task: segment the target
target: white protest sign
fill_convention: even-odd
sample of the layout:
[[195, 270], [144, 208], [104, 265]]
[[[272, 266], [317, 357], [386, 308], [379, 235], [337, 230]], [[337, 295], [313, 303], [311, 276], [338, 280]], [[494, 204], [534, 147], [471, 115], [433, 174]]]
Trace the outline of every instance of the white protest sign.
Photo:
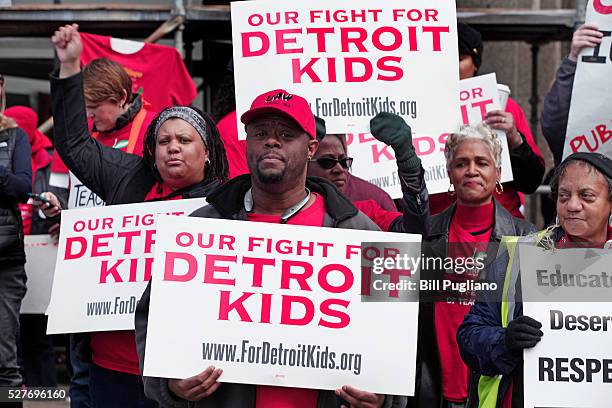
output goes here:
[[85, 185], [71, 172], [69, 172], [70, 184], [68, 204], [68, 209], [83, 208], [89, 208], [105, 206], [105, 202]]
[[[460, 81], [460, 104], [462, 123], [465, 124], [476, 125], [483, 121], [486, 117], [487, 112], [495, 110], [503, 110], [500, 103], [500, 99], [497, 81], [495, 73], [477, 76]], [[506, 133], [496, 129], [495, 132], [502, 145], [502, 168], [501, 183], [512, 181], [513, 177], [508, 145]], [[449, 182], [447, 180], [445, 183], [447, 190]]]
[[408, 120], [417, 135], [436, 135], [454, 128], [457, 122], [458, 58], [455, 1], [447, 0], [430, 3], [413, 0], [391, 0], [375, 4], [366, 0], [307, 1], [303, 2], [258, 0], [231, 3], [237, 119], [248, 109], [255, 97], [267, 91], [281, 88], [307, 99], [314, 114], [325, 119], [328, 133], [366, 132], [369, 128], [369, 120], [380, 111], [394, 112]]
[[24, 247], [26, 255], [26, 261], [25, 268], [27, 279], [27, 291], [25, 296], [22, 300], [20, 314], [44, 314], [46, 310], [50, 300], [55, 261], [57, 254], [57, 246], [50, 235], [26, 235], [24, 238]]
[[[394, 153], [391, 147], [379, 142], [369, 133], [347, 134], [347, 143], [349, 155], [355, 159], [351, 171], [357, 176], [365, 179], [383, 189], [394, 198], [402, 198], [401, 190]], [[481, 122], [489, 111], [501, 109], [495, 73], [461, 80], [459, 94], [460, 104], [459, 109], [461, 121], [456, 123], [452, 130], [457, 129], [459, 123], [476, 125]], [[448, 132], [435, 137], [413, 134], [413, 145], [417, 154], [421, 158], [423, 167], [425, 171], [424, 177], [430, 194], [446, 192], [450, 182], [447, 175], [444, 148]], [[501, 182], [512, 181], [513, 177], [506, 135], [502, 132], [496, 131], [502, 145], [502, 173]]]
[[612, 91], [612, 38], [612, 4], [605, 0], [609, 5], [604, 4], [604, 0], [590, 0], [587, 6], [585, 22], [595, 23], [604, 35], [601, 44], [594, 48], [584, 48], [579, 55], [574, 79], [565, 141], [564, 158], [575, 152], [598, 152], [612, 158], [612, 110], [607, 102], [611, 99]]
[[[220, 381], [227, 382], [323, 389], [335, 389], [346, 384], [373, 392], [411, 396], [414, 391], [418, 309], [418, 273], [416, 269], [390, 269], [382, 275], [371, 275], [365, 267], [364, 277], [373, 278], [370, 283], [364, 278], [364, 287], [382, 290], [382, 298], [361, 297], [362, 271], [361, 242], [374, 242], [363, 252], [372, 259], [383, 253], [402, 253], [414, 258], [420, 256], [420, 235], [334, 229], [211, 219], [177, 218], [159, 216], [157, 232], [167, 238], [156, 246], [148, 324], [144, 375], [169, 378], [186, 378], [201, 372], [211, 364], [224, 369]], [[400, 293], [385, 285], [390, 282], [408, 285], [412, 301], [398, 301]]]
[[196, 199], [164, 201], [69, 210], [63, 211], [59, 244], [51, 300], [47, 313], [49, 317], [47, 330], [48, 334], [116, 330], [130, 330], [134, 328], [134, 314], [135, 306], [146, 286], [151, 274], [154, 245], [156, 240], [155, 221], [157, 214], [187, 215], [206, 204], [204, 197]]
[[609, 407], [612, 390], [612, 360], [610, 352], [612, 341], [612, 289], [612, 273], [610, 269], [612, 254], [610, 250], [569, 249], [546, 251], [536, 247], [520, 246], [521, 283], [523, 294], [523, 314], [529, 316], [542, 323], [543, 338], [535, 347], [524, 352], [524, 408], [548, 407], [569, 408], [579, 407], [600, 408]]

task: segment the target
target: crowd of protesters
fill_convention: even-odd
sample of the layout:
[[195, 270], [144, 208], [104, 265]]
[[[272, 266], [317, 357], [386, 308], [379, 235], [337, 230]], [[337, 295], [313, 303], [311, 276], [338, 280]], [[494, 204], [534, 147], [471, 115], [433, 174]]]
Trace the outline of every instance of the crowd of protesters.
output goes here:
[[[54, 144], [36, 129], [37, 115], [27, 107], [13, 107], [5, 111], [4, 80], [0, 75], [0, 386], [56, 385], [52, 345], [45, 333], [46, 317], [38, 314], [20, 320], [19, 308], [26, 289], [24, 234], [58, 234], [61, 209], [78, 207], [68, 195], [73, 183], [82, 183], [106, 205], [205, 197], [208, 203], [190, 216], [317, 227], [422, 234], [424, 255], [441, 258], [478, 257], [486, 262], [485, 274], [456, 275], [444, 270], [422, 269], [422, 278], [480, 280], [498, 283], [498, 293], [469, 292], [450, 302], [448, 293], [422, 292], [419, 313], [415, 396], [409, 397], [376, 394], [347, 384], [334, 391], [242, 384], [221, 383], [222, 364], [185, 379], [143, 377], [151, 286], [150, 281], [136, 308], [135, 330], [85, 333], [70, 336], [71, 407], [276, 407], [280, 408], [375, 407], [523, 407], [522, 350], [535, 346], [542, 337], [541, 323], [523, 314], [517, 264], [510, 251], [498, 255], [497, 249], [504, 237], [518, 237], [543, 247], [601, 247], [612, 238], [612, 159], [598, 153], [575, 153], [562, 160], [577, 55], [584, 48], [599, 45], [602, 35], [593, 24], [585, 24], [574, 33], [570, 55], [562, 62], [543, 109], [542, 129], [557, 165], [550, 184], [558, 221], [540, 233], [522, 214], [523, 194], [532, 194], [543, 180], [545, 165], [520, 106], [510, 98], [502, 110], [490, 111], [481, 125], [465, 125], [448, 136], [444, 151], [450, 184], [448, 193], [428, 195], [421, 160], [415, 152], [410, 125], [393, 113], [380, 113], [370, 120], [371, 135], [394, 151], [402, 195], [396, 205], [385, 192], [350, 173], [352, 162], [345, 134], [327, 134], [324, 121], [314, 116], [306, 99], [277, 88], [259, 95], [241, 117], [247, 142], [239, 142], [231, 78], [223, 85], [225, 100], [217, 99], [216, 121], [193, 106], [169, 106], [156, 113], [139, 94], [133, 94], [131, 80], [118, 63], [103, 57], [81, 67], [82, 46], [77, 24], [60, 27], [51, 38], [60, 66], [50, 77], [54, 125]], [[477, 76], [483, 57], [482, 37], [475, 29], [459, 23], [460, 79]], [[502, 145], [494, 130], [505, 133], [514, 180], [501, 184]], [[51, 172], [62, 174], [63, 183], [50, 184]], [[45, 200], [33, 199], [26, 203], [30, 192], [41, 194]], [[505, 281], [519, 285], [509, 290]], [[501, 306], [511, 300], [513, 308]], [[20, 365], [18, 347], [24, 360]]]

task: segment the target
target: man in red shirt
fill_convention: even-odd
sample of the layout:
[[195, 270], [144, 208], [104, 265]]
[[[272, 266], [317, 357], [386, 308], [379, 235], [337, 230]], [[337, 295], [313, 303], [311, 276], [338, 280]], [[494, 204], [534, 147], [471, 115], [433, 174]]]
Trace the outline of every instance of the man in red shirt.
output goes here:
[[[320, 179], [306, 179], [307, 163], [314, 155], [318, 146], [313, 115], [305, 99], [282, 90], [275, 90], [264, 93], [255, 99], [249, 111], [242, 115], [241, 120], [246, 126], [247, 138], [246, 154], [250, 173], [234, 178], [206, 198], [210, 204], [195, 211], [191, 216], [313, 226], [369, 230], [378, 230], [377, 226], [354, 207], [348, 199], [339, 193], [331, 183]], [[186, 401], [195, 401], [195, 407], [312, 408], [336, 408], [342, 405], [368, 408], [391, 407], [394, 402], [401, 404], [403, 398], [373, 394], [347, 385], [333, 391], [225, 383], [221, 384], [217, 381], [222, 372], [221, 368], [210, 367], [198, 375], [183, 380], [144, 377], [146, 395], [164, 406], [186, 406]], [[150, 290], [150, 284], [137, 306], [136, 319], [137, 346], [142, 368], [144, 360]]]

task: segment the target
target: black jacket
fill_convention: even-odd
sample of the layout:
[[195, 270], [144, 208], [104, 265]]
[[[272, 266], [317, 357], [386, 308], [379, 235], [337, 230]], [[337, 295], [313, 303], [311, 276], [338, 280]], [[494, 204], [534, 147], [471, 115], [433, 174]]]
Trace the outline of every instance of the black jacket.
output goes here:
[[[82, 73], [63, 79], [50, 76], [56, 150], [66, 165], [74, 175], [108, 204], [121, 204], [142, 202], [156, 183], [155, 175], [140, 156], [126, 153], [120, 150], [105, 146], [93, 138], [88, 129], [83, 90]], [[186, 198], [204, 197], [218, 186], [218, 181], [207, 184], [201, 183], [182, 190], [176, 194]]]
[[[415, 397], [410, 400], [409, 407], [439, 407], [442, 400], [442, 387], [441, 370], [434, 323], [434, 304], [432, 300], [436, 298], [435, 293], [425, 293], [420, 294], [421, 298], [419, 310], [419, 331], [417, 351], [417, 382], [415, 392]], [[494, 224], [486, 259], [492, 262], [495, 258], [497, 246], [503, 236], [522, 236], [536, 231], [536, 227], [527, 221], [514, 217], [498, 203], [494, 200]], [[456, 203], [443, 212], [431, 218], [430, 233], [424, 246], [424, 254], [429, 257], [447, 257], [450, 224], [455, 211]], [[421, 279], [439, 279], [445, 271], [421, 269]], [[484, 280], [485, 276], [479, 276], [479, 280]], [[488, 270], [485, 266], [484, 271]]]
[[544, 104], [540, 120], [541, 124], [542, 133], [546, 140], [553, 155], [555, 166], [561, 163], [563, 156], [572, 92], [573, 84], [577, 63], [566, 57], [562, 62], [556, 73], [555, 81], [544, 100]]
[[[56, 150], [71, 172], [109, 205], [143, 202], [149, 191], [154, 187], [156, 179], [150, 168], [146, 166], [142, 158], [104, 145], [92, 138], [88, 128], [84, 99], [82, 73], [62, 79], [50, 75]], [[194, 198], [205, 197], [218, 186], [220, 182], [214, 181], [208, 184], [200, 183], [172, 193], [183, 198]], [[77, 354], [82, 361], [90, 361], [89, 335], [77, 334]]]
[[[167, 380], [163, 378], [143, 377], [146, 395], [159, 403], [161, 407], [169, 407], [184, 408], [190, 407], [229, 408], [244, 408], [255, 407], [256, 391], [256, 385], [225, 383], [210, 397], [196, 403], [192, 403], [175, 397], [169, 392]], [[380, 230], [373, 222], [353, 206], [349, 199], [338, 192], [333, 184], [324, 179], [313, 177], [307, 179], [306, 187], [324, 197], [326, 213], [323, 221], [325, 227], [370, 230]], [[191, 216], [198, 217], [237, 220], [247, 220], [247, 214], [243, 205], [244, 196], [251, 185], [250, 175], [242, 175], [231, 180], [206, 198], [210, 204], [195, 211]], [[136, 313], [136, 340], [141, 369], [144, 362], [151, 283], [150, 282], [137, 306]], [[316, 408], [339, 408], [342, 402], [333, 391], [320, 391]], [[387, 396], [384, 404], [385, 408], [398, 407], [405, 407], [406, 397]]]
[[23, 228], [18, 202], [24, 202], [28, 199], [26, 194], [32, 190], [31, 159], [31, 153], [27, 135], [20, 128], [11, 128], [0, 131], [0, 265], [5, 262], [15, 262], [24, 264], [25, 260]]

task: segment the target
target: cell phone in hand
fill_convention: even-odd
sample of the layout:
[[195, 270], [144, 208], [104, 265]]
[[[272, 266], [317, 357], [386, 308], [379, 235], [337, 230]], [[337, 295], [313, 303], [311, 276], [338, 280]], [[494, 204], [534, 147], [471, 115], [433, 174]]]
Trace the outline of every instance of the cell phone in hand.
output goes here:
[[38, 201], [51, 205], [51, 201], [41, 194], [32, 193], [28, 193], [28, 197], [32, 198], [34, 200]]

